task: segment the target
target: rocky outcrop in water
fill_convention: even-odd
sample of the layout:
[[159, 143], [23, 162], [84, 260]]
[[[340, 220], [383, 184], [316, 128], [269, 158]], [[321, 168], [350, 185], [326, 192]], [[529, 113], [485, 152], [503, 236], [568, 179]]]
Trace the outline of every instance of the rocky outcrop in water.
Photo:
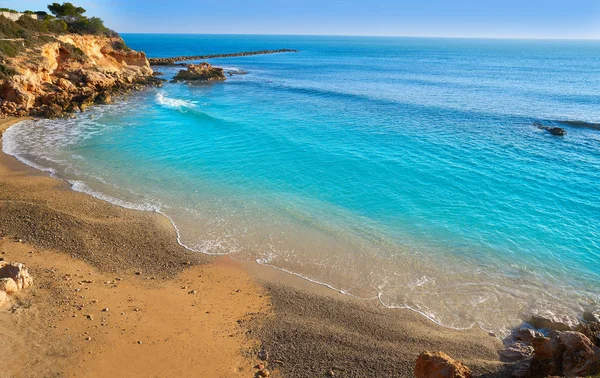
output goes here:
[[471, 378], [472, 376], [470, 369], [461, 362], [453, 359], [444, 353], [442, 352], [424, 352], [419, 355], [414, 372], [415, 378]]
[[277, 50], [265, 50], [249, 52], [243, 52], [224, 54], [199, 55], [193, 56], [183, 56], [164, 58], [150, 58], [149, 61], [151, 65], [174, 65], [178, 62], [185, 61], [199, 60], [220, 58], [241, 57], [245, 56], [262, 55], [270, 54], [283, 53], [298, 52], [298, 50], [290, 49], [279, 49]]
[[206, 82], [223, 81], [226, 79], [223, 69], [218, 67], [214, 67], [209, 64], [205, 62], [198, 64], [189, 64], [186, 70], [180, 70], [173, 80], [176, 81], [204, 81]]
[[131, 50], [126, 47], [121, 38], [96, 35], [60, 34], [43, 36], [47, 42], [29, 46], [13, 57], [3, 56], [0, 60], [2, 71], [0, 77], [0, 116], [39, 116], [51, 118], [61, 117], [73, 112], [82, 110], [91, 105], [110, 103], [112, 94], [124, 93], [150, 84], [159, 86], [162, 81], [152, 76], [152, 71], [144, 53]]
[[567, 133], [564, 128], [552, 126], [545, 126], [538, 122], [535, 122], [534, 125], [540, 129], [548, 131], [551, 134], [557, 136], [563, 136], [567, 134]]

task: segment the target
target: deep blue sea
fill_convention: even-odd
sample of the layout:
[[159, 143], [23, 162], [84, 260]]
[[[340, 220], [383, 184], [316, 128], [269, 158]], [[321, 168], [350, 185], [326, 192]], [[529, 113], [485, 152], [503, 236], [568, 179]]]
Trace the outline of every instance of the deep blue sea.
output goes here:
[[[71, 182], [74, 188], [128, 207], [159, 211], [169, 217], [179, 232], [180, 242], [190, 249], [211, 254], [230, 254], [235, 260], [252, 261], [294, 273], [358, 298], [377, 298], [388, 307], [408, 307], [443, 325], [459, 328], [478, 326], [491, 331], [517, 325], [527, 313], [542, 311], [578, 316], [582, 310], [600, 303], [600, 129], [568, 126], [561, 121], [600, 123], [600, 41], [555, 41], [283, 36], [187, 35], [123, 35], [128, 46], [156, 57], [288, 48], [301, 50], [295, 53], [210, 60], [213, 65], [249, 73], [229, 77], [226, 82], [200, 85], [165, 83], [164, 87], [132, 95], [113, 105], [97, 107], [72, 119], [17, 124], [6, 133], [4, 151]], [[536, 127], [533, 122], [564, 127], [569, 134], [560, 138]], [[169, 80], [179, 68], [157, 67]]]

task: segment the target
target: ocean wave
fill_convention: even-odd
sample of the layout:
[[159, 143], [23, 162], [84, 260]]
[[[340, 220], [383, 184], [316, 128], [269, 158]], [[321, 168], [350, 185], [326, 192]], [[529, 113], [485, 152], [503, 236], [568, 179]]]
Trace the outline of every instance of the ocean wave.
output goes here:
[[178, 99], [171, 98], [165, 95], [164, 92], [158, 92], [155, 97], [157, 103], [162, 106], [167, 108], [176, 109], [180, 111], [184, 112], [191, 109], [197, 109], [198, 107], [197, 103], [193, 101], [188, 100]]

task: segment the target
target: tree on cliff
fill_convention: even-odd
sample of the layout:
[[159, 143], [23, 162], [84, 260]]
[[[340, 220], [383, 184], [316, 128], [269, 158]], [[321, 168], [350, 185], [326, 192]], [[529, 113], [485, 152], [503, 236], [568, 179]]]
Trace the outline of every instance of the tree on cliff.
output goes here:
[[117, 36], [117, 33], [105, 27], [103, 22], [100, 18], [94, 17], [89, 18], [83, 15], [86, 11], [86, 9], [76, 6], [69, 2], [65, 2], [61, 4], [55, 3], [48, 5], [48, 8], [53, 15], [66, 23], [68, 32], [80, 34], [106, 35], [112, 37]]
[[66, 2], [62, 4], [62, 5], [58, 3], [54, 3], [48, 6], [48, 8], [52, 14], [59, 18], [76, 19], [81, 18], [86, 11], [87, 10], [81, 7], [77, 7], [70, 2]]

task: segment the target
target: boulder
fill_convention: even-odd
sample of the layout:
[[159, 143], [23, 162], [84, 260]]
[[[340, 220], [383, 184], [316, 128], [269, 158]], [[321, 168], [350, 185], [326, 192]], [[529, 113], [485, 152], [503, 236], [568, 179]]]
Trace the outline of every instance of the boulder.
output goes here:
[[540, 333], [531, 328], [528, 328], [524, 327], [514, 332], [514, 338], [518, 341], [524, 342], [526, 344], [531, 345], [533, 339], [537, 337], [541, 337], [544, 336]]
[[505, 362], [513, 362], [522, 360], [528, 358], [532, 356], [534, 350], [532, 346], [524, 342], [518, 341], [511, 344], [504, 350], [500, 352], [501, 360]]
[[68, 92], [72, 92], [76, 90], [76, 87], [69, 81], [63, 78], [59, 78], [56, 83], [57, 86], [63, 90]]
[[423, 352], [418, 357], [414, 373], [416, 378], [471, 378], [472, 376], [470, 369], [461, 362], [453, 359], [444, 353], [442, 352]]
[[32, 278], [29, 274], [27, 269], [24, 264], [18, 263], [14, 263], [0, 262], [0, 278], [9, 278], [13, 280], [16, 284], [18, 290], [24, 289], [32, 286], [33, 282]]
[[176, 76], [174, 77], [174, 81], [182, 81], [180, 80], [189, 81], [224, 81], [225, 77], [224, 70], [221, 68], [211, 66], [209, 63], [203, 62], [197, 65], [193, 64], [188, 65], [186, 70], [180, 70]]
[[545, 126], [538, 122], [535, 122], [534, 125], [538, 127], [540, 129], [548, 131], [551, 134], [557, 136], [563, 136], [567, 133], [566, 132], [563, 128], [550, 126]]
[[96, 96], [95, 101], [96, 104], [110, 104], [112, 103], [112, 99], [111, 95], [107, 91], [103, 91]]
[[582, 325], [580, 331], [582, 333], [592, 341], [595, 345], [600, 347], [600, 323], [596, 322], [589, 322], [589, 323]]
[[586, 376], [600, 374], [600, 348], [593, 345], [589, 338], [581, 333], [570, 331], [561, 333], [558, 337], [564, 347], [564, 351], [562, 357], [562, 375], [570, 377], [573, 376]]
[[580, 324], [580, 322], [575, 318], [568, 316], [557, 316], [550, 313], [544, 314], [537, 314], [532, 316], [527, 322], [537, 329], [547, 329], [553, 331], [568, 331], [577, 330]]
[[533, 358], [528, 367], [524, 365], [519, 370], [518, 376], [529, 377], [565, 376], [569, 377], [582, 376], [588, 376], [600, 374], [600, 348], [594, 345], [590, 339], [582, 333], [573, 331], [566, 331], [564, 332], [552, 331], [549, 337], [536, 337], [532, 342], [534, 350]]
[[550, 127], [545, 129], [551, 134], [557, 136], [562, 136], [566, 134], [565, 130], [563, 128], [557, 127]]
[[585, 311], [583, 314], [583, 319], [588, 322], [600, 323], [600, 312], [598, 311]]
[[0, 292], [3, 292], [7, 294], [12, 294], [16, 293], [19, 289], [15, 281], [11, 278], [0, 278]]

